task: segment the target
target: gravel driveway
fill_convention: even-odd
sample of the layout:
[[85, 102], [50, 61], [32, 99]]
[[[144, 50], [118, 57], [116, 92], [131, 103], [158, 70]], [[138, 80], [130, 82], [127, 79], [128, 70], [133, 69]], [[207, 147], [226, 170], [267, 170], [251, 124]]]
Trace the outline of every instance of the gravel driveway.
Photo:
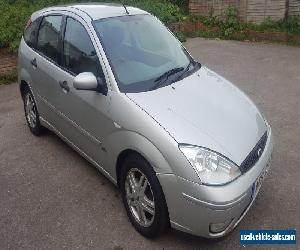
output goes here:
[[208, 240], [191, 236], [172, 230], [162, 237], [155, 240], [148, 240], [139, 235], [130, 224], [123, 208], [118, 190], [92, 166], [53, 134], [49, 133], [39, 138], [32, 136], [26, 126], [17, 84], [0, 86], [0, 249], [73, 249], [108, 248], [112, 249], [133, 248], [215, 248], [226, 249], [243, 248], [239, 242], [239, 229], [277, 229], [296, 228], [300, 232], [300, 48], [278, 45], [225, 41], [204, 40], [195, 38], [187, 41], [186, 46], [194, 57], [213, 70], [235, 83], [252, 98], [271, 123], [276, 143], [272, 163], [272, 171], [265, 181], [255, 204], [241, 223], [229, 236], [218, 240]]

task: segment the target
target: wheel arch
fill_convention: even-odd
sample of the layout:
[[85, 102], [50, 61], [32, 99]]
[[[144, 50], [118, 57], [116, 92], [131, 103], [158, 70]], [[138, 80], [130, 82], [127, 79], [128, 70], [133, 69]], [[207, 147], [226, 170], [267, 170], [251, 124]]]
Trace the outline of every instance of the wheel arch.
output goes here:
[[135, 132], [131, 131], [118, 131], [109, 136], [109, 137], [105, 144], [108, 148], [111, 153], [109, 158], [111, 172], [115, 179], [118, 185], [119, 183], [119, 177], [122, 166], [123, 160], [131, 154], [137, 154], [143, 157], [149, 164], [153, 168], [156, 173], [173, 173], [173, 172], [169, 164], [163, 155], [157, 147], [149, 140], [145, 137]]
[[[156, 174], [155, 168], [151, 167], [151, 163], [141, 154], [135, 150], [130, 149], [126, 149], [120, 153], [117, 161], [118, 185], [121, 190], [122, 198], [130, 220], [134, 226], [141, 234], [151, 238], [161, 234], [170, 226], [170, 221], [168, 205], [166, 201], [166, 197], [159, 179]], [[127, 157], [131, 157], [133, 156], [132, 160], [136, 163], [140, 162], [140, 167], [136, 166], [132, 166], [131, 164], [123, 165], [127, 171], [135, 169], [139, 171], [146, 176], [148, 184], [152, 193], [153, 205], [153, 213], [155, 210], [155, 217], [150, 218], [153, 219], [150, 225], [152, 228], [149, 232], [147, 228], [142, 228], [141, 224], [137, 225], [137, 221], [134, 216], [129, 207], [126, 188], [126, 183], [127, 177], [123, 171], [122, 166], [122, 162], [126, 161]], [[138, 203], [140, 199], [138, 197], [137, 201]], [[140, 190], [136, 192], [140, 194]]]
[[128, 157], [130, 156], [128, 155], [136, 154], [140, 155], [142, 157], [148, 162], [140, 153], [132, 149], [126, 149], [121, 152], [120, 153], [117, 159], [116, 164], [116, 170], [117, 184], [119, 187], [120, 181], [121, 171], [124, 160]]
[[21, 68], [18, 73], [18, 77], [19, 89], [22, 97], [23, 99], [23, 95], [24, 91], [26, 88], [27, 86], [32, 92], [31, 79], [30, 74], [28, 72], [25, 68]]
[[28, 83], [24, 80], [21, 80], [20, 82], [20, 86], [19, 87], [22, 98], [24, 98], [24, 92], [26, 88], [29, 88], [30, 90], [30, 87]]

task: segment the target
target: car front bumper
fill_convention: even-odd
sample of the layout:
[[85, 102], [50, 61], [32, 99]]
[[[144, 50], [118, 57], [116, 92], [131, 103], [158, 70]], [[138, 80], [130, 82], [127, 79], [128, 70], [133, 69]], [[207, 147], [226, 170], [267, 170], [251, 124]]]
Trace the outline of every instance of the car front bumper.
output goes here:
[[173, 174], [157, 174], [164, 192], [168, 207], [171, 226], [176, 229], [182, 231], [195, 235], [210, 238], [222, 237], [234, 229], [246, 214], [252, 205], [258, 193], [260, 185], [257, 190], [253, 190], [254, 185], [258, 179], [262, 179], [269, 170], [271, 156], [273, 149], [273, 139], [270, 128], [265, 150], [259, 160], [252, 168], [237, 179], [230, 183], [223, 186], [212, 186], [202, 185], [187, 180]]

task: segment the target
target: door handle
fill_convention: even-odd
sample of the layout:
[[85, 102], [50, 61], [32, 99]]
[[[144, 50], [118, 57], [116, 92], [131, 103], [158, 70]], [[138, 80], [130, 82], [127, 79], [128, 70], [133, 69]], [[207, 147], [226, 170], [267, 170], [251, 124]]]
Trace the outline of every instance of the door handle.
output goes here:
[[59, 81], [59, 84], [62, 89], [66, 92], [69, 92], [70, 90], [69, 85], [68, 87], [68, 82], [66, 81]]
[[34, 68], [37, 68], [37, 62], [36, 58], [35, 58], [31, 60], [31, 63]]

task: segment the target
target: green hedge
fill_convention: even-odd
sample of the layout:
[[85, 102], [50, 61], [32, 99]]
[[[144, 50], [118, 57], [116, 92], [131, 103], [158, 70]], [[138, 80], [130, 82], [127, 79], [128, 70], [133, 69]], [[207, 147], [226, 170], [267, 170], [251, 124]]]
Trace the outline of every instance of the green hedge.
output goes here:
[[[19, 42], [23, 32], [24, 27], [30, 15], [35, 11], [45, 7], [54, 5], [63, 4], [74, 2], [74, 0], [41, 0], [37, 1], [33, 0], [0, 0], [0, 11], [1, 15], [0, 20], [0, 48], [9, 48], [11, 52], [16, 52], [18, 48]], [[165, 23], [167, 24], [181, 20], [182, 20], [185, 14], [183, 10], [176, 4], [184, 3], [184, 0], [175, 0], [173, 4], [171, 1], [165, 0], [126, 0], [127, 5], [138, 7], [147, 11], [153, 14], [159, 18]], [[99, 0], [99, 2], [113, 2], [111, 1], [103, 0]], [[76, 2], [89, 2], [86, 0], [80, 1], [80, 0]], [[119, 0], [114, 2], [120, 2]]]

